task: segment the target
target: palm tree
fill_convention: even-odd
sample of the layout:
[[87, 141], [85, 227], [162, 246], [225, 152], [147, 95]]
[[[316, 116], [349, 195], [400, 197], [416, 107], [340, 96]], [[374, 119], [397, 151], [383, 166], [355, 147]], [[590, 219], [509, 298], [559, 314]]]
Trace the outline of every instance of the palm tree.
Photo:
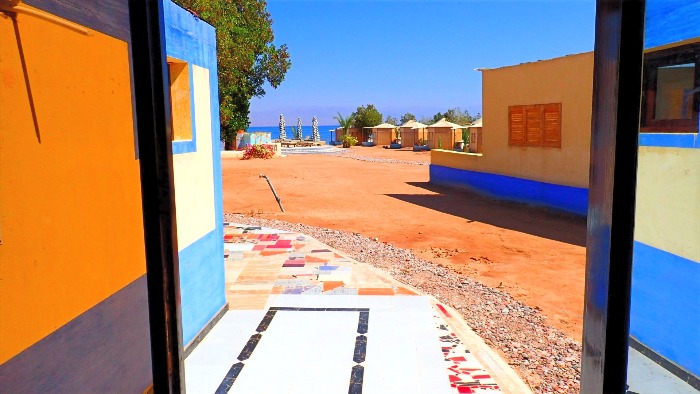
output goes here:
[[347, 135], [348, 133], [348, 129], [353, 126], [354, 120], [352, 114], [346, 117], [343, 117], [338, 111], [338, 115], [333, 117], [344, 131], [344, 134]]

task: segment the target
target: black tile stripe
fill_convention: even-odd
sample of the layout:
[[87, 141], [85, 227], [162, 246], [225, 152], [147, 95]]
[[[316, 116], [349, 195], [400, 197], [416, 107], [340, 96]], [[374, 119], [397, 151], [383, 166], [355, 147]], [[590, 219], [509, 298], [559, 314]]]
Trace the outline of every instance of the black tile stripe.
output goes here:
[[215, 392], [215, 394], [226, 394], [230, 389], [233, 384], [243, 368], [244, 364], [242, 362], [238, 362], [232, 366], [223, 380]]
[[363, 384], [364, 367], [361, 365], [356, 365], [352, 368], [349, 387], [348, 394], [362, 394]]
[[259, 333], [266, 331], [275, 315], [277, 311], [275, 310], [268, 310], [268, 311], [261, 321], [259, 325], [256, 330]]
[[359, 364], [365, 361], [367, 341], [367, 337], [363, 335], [356, 336], [353, 361]]
[[369, 308], [322, 308], [300, 307], [270, 307], [268, 311], [329, 311], [352, 312], [369, 312]]
[[303, 311], [330, 312], [359, 312], [358, 320], [357, 333], [361, 334], [356, 337], [355, 345], [353, 355], [353, 361], [357, 364], [352, 367], [349, 384], [348, 394], [362, 394], [363, 385], [364, 367], [360, 364], [364, 362], [366, 357], [367, 339], [365, 335], [368, 330], [369, 308], [321, 308], [299, 307], [270, 307], [256, 329], [257, 333], [252, 335], [242, 350], [238, 357], [239, 362], [233, 364], [215, 392], [217, 394], [223, 394], [228, 393], [245, 365], [243, 362], [248, 359], [262, 338], [262, 334], [267, 330], [278, 311], [285, 311], [294, 312]]
[[246, 344], [241, 352], [238, 357], [238, 361], [244, 361], [248, 359], [254, 350], [257, 346], [263, 334], [258, 333], [251, 336], [249, 340]]
[[366, 312], [360, 312], [360, 316], [359, 316], [357, 332], [361, 334], [366, 334], [368, 329], [368, 325], [369, 313], [368, 311]]

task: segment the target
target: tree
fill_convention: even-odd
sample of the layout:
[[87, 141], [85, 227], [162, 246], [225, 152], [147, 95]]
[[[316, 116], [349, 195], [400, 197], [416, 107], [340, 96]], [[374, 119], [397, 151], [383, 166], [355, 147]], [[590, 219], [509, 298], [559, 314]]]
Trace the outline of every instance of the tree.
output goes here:
[[352, 114], [346, 117], [344, 117], [338, 112], [337, 116], [332, 117], [338, 122], [338, 123], [340, 127], [344, 130], [344, 135], [348, 135], [348, 130], [354, 123], [354, 119], [352, 115]]
[[422, 117], [420, 121], [419, 122], [424, 124], [429, 125], [433, 123], [433, 118], [431, 117], [424, 117], [426, 116]]
[[263, 85], [267, 82], [275, 89], [281, 84], [291, 64], [289, 53], [286, 45], [276, 46], [272, 44], [274, 37], [271, 16], [267, 10], [265, 0], [173, 0], [178, 4], [212, 25], [216, 28], [220, 111], [221, 137], [222, 141], [231, 141], [239, 129], [246, 130], [250, 124], [249, 118], [250, 98], [261, 97], [266, 94]]
[[406, 112], [400, 119], [401, 125], [402, 125], [412, 120], [416, 121], [416, 116], [409, 112]]
[[369, 104], [366, 106], [361, 106], [357, 108], [356, 112], [354, 112], [352, 116], [354, 119], [354, 127], [358, 128], [364, 132], [369, 133], [363, 128], [368, 127], [373, 127], [382, 123], [383, 116], [376, 108], [373, 104]]
[[454, 123], [464, 126], [466, 126], [472, 123], [480, 117], [480, 115], [474, 116], [470, 115], [469, 110], [463, 110], [459, 107], [449, 109], [444, 113], [439, 112], [431, 118], [427, 119], [428, 124], [436, 123], [443, 118], [448, 121]]
[[468, 110], [462, 110], [459, 106], [448, 110], [443, 116], [449, 121], [463, 126], [466, 126], [474, 122], [478, 118], [471, 115]]
[[391, 115], [387, 115], [384, 122], [387, 123], [394, 125], [396, 125], [398, 122], [398, 120], [392, 116]]
[[441, 112], [437, 112], [432, 118], [430, 118], [426, 124], [431, 124], [435, 123], [439, 121], [443, 118], [445, 117]]

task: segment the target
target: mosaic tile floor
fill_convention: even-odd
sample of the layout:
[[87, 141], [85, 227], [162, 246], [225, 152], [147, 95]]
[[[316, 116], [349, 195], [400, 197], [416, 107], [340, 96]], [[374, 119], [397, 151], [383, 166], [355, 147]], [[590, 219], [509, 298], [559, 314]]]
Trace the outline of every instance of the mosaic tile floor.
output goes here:
[[447, 309], [432, 299], [394, 280], [373, 267], [357, 262], [306, 235], [226, 223], [225, 228], [225, 253], [227, 298], [230, 309], [185, 361], [187, 391], [195, 393], [431, 393], [501, 393], [497, 383], [465, 346], [451, 326], [452, 317]]

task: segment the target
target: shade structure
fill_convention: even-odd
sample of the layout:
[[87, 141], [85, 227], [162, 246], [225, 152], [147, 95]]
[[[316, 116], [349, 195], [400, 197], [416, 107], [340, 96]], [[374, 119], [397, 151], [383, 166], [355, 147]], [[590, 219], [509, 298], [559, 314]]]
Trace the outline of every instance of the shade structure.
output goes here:
[[399, 131], [401, 135], [402, 143], [403, 146], [409, 146], [418, 145], [419, 140], [425, 140], [426, 142], [428, 138], [427, 131], [427, 125], [421, 123], [414, 120], [410, 120], [399, 127]]
[[314, 116], [312, 119], [312, 140], [315, 141], [320, 141], [320, 135], [318, 129], [318, 122], [317, 117]]
[[302, 139], [303, 137], [302, 126], [302, 122], [300, 117], [298, 117], [296, 133], [295, 138], [298, 139]]
[[286, 129], [285, 120], [283, 114], [280, 115], [279, 126], [279, 135], [280, 140], [283, 140], [287, 138], [286, 133]]
[[427, 127], [428, 137], [428, 144], [431, 149], [443, 149], [450, 150], [454, 149], [456, 141], [462, 140], [462, 130], [466, 128], [466, 126], [462, 126], [448, 121], [443, 117], [441, 120]]
[[482, 117], [468, 126], [469, 134], [469, 153], [482, 153]]
[[387, 145], [391, 144], [394, 139], [396, 139], [396, 126], [388, 123], [384, 123], [370, 128], [373, 136], [373, 142], [378, 145]]

